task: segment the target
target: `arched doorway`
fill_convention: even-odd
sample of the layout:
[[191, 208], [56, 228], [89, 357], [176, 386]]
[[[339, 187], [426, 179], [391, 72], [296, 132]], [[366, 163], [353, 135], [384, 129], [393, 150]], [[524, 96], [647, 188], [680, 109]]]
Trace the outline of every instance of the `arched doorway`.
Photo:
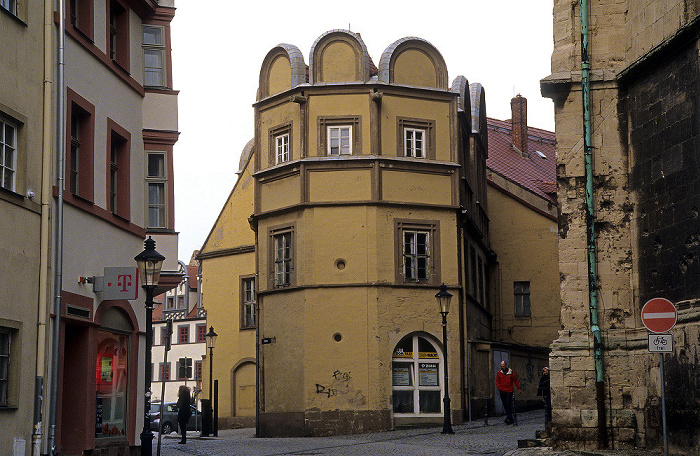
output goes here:
[[428, 336], [424, 334], [412, 334], [403, 338], [394, 349], [392, 357], [392, 392], [393, 412], [395, 416], [405, 416], [438, 417], [442, 414], [442, 408], [444, 368], [442, 352], [436, 343]]

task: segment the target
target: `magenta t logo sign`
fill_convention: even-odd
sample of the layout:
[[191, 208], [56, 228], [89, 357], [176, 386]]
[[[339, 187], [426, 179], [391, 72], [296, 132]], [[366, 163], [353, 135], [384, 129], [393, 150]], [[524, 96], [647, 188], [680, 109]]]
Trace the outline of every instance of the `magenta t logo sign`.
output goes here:
[[118, 299], [129, 300], [133, 300], [137, 299], [138, 295], [137, 277], [138, 271], [136, 267], [106, 267], [104, 270], [104, 288], [103, 299], [108, 300], [114, 300]]
[[132, 283], [132, 275], [130, 274], [120, 274], [117, 278], [117, 285], [122, 288], [121, 289], [120, 291], [125, 292], [129, 291], [127, 287], [130, 287]]

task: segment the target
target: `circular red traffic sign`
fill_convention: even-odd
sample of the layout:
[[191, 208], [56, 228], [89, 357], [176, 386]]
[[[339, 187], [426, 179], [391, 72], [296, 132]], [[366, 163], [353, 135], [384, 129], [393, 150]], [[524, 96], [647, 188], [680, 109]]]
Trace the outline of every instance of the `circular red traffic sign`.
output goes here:
[[675, 326], [677, 319], [677, 312], [674, 304], [664, 298], [653, 298], [643, 305], [641, 314], [642, 322], [649, 331], [656, 333], [663, 333], [668, 331]]

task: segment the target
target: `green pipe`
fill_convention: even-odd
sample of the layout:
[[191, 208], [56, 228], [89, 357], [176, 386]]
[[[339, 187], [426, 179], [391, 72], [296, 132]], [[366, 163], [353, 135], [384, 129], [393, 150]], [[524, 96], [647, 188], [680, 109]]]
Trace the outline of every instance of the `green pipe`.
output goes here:
[[585, 174], [586, 217], [587, 247], [588, 277], [589, 303], [591, 330], [593, 335], [598, 417], [598, 443], [601, 448], [607, 447], [607, 430], [605, 416], [603, 346], [598, 316], [598, 293], [597, 276], [594, 199], [593, 170], [593, 153], [591, 130], [590, 64], [589, 57], [588, 25], [589, 21], [587, 0], [580, 0], [581, 52], [583, 111]]

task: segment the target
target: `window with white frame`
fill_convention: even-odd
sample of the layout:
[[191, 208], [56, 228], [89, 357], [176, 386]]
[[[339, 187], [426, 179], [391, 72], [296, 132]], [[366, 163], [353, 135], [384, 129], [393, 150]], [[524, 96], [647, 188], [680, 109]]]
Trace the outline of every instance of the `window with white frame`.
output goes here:
[[167, 224], [166, 185], [167, 181], [166, 170], [165, 152], [147, 152], [148, 159], [147, 174], [146, 178], [148, 189], [148, 228], [166, 228]]
[[403, 230], [403, 254], [404, 276], [406, 281], [427, 281], [429, 277], [430, 243], [429, 245], [430, 235], [429, 231], [409, 230]]
[[2, 7], [12, 14], [16, 16], [17, 16], [17, 1], [15, 0], [0, 0], [0, 7]]
[[255, 281], [255, 277], [245, 277], [241, 279], [242, 281], [242, 292], [241, 315], [241, 329], [255, 328], [255, 306], [256, 302]]
[[394, 414], [417, 415], [427, 415], [438, 416], [442, 412], [444, 379], [443, 371], [444, 367], [442, 357], [438, 348], [432, 341], [423, 336], [417, 335], [410, 335], [401, 340], [394, 350], [392, 357], [392, 398], [393, 410]]
[[160, 26], [148, 25], [143, 25], [143, 32], [144, 71], [144, 86], [151, 87], [162, 87], [166, 86], [165, 68], [165, 58], [164, 28]]
[[352, 155], [352, 126], [346, 125], [348, 126], [329, 126], [327, 132], [328, 155]]
[[276, 158], [275, 163], [278, 164], [289, 161], [289, 134], [285, 133], [275, 137], [275, 142]]
[[397, 282], [410, 283], [439, 283], [439, 263], [436, 256], [439, 250], [439, 221], [407, 220], [395, 220], [396, 228], [396, 250], [397, 254], [396, 277]]
[[406, 157], [425, 158], [425, 139], [426, 133], [424, 129], [405, 128], [404, 133], [404, 153]]
[[293, 269], [292, 230], [275, 231], [272, 236], [272, 246], [274, 270], [274, 287], [280, 287], [292, 285], [293, 273]]
[[515, 316], [523, 317], [527, 317], [531, 316], [530, 301], [530, 281], [515, 281], [514, 284]]
[[0, 116], [0, 187], [4, 188], [11, 191], [15, 191], [16, 182], [17, 156], [17, 125]]

